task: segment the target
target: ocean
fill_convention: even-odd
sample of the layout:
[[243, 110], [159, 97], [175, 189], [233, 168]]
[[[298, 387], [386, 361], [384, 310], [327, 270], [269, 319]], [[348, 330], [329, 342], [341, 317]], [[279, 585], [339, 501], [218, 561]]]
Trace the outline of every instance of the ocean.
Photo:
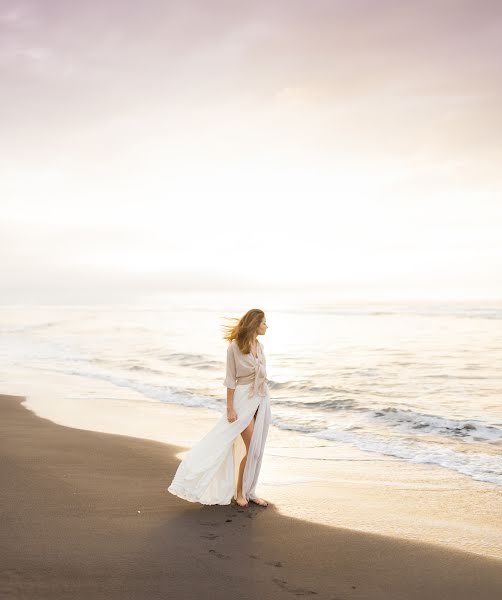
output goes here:
[[[502, 484], [502, 302], [389, 302], [339, 301], [320, 297], [306, 300], [296, 295], [262, 296], [263, 303], [254, 307], [245, 295], [232, 303], [222, 294], [192, 294], [170, 294], [162, 304], [65, 306], [0, 306], [0, 356], [2, 367], [0, 384], [8, 383], [10, 369], [24, 369], [27, 377], [36, 378], [37, 373], [61, 373], [72, 378], [75, 393], [82, 379], [111, 383], [118, 399], [128, 389], [140, 394], [146, 401], [208, 408], [222, 413], [226, 407], [225, 368], [226, 346], [221, 329], [226, 317], [240, 316], [249, 308], [260, 307], [266, 312], [268, 331], [260, 338], [265, 350], [274, 426], [319, 439], [353, 445], [366, 452], [388, 455], [410, 462], [437, 465], [498, 486]], [[101, 401], [113, 402], [113, 394]]]

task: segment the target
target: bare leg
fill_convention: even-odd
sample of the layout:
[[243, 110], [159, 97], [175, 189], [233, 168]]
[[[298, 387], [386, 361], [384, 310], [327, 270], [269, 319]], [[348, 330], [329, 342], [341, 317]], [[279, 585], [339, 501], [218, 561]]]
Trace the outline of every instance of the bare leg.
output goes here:
[[256, 416], [256, 412], [249, 425], [241, 433], [242, 437], [246, 447], [246, 454], [242, 460], [239, 467], [239, 474], [237, 488], [237, 494], [236, 501], [238, 505], [243, 506], [247, 506], [247, 501], [242, 495], [243, 475], [245, 467], [250, 444], [253, 433]]
[[[267, 501], [259, 497], [255, 496], [249, 500], [261, 506], [266, 506], [268, 505]], [[257, 412], [256, 410], [254, 417], [254, 421], [256, 421], [256, 416]]]

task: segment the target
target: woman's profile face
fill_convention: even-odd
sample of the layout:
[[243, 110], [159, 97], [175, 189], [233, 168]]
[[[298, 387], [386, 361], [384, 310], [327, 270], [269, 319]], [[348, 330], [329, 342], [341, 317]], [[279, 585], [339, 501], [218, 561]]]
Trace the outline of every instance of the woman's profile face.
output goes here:
[[257, 333], [259, 335], [263, 335], [265, 334], [268, 327], [266, 323], [266, 317], [264, 317], [261, 322], [258, 328]]

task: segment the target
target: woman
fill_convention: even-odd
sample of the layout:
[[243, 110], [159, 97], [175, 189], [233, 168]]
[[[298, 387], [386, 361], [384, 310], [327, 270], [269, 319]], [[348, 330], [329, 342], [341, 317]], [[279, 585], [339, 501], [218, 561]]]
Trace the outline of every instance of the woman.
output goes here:
[[189, 501], [205, 504], [230, 504], [233, 497], [239, 506], [245, 507], [251, 501], [262, 506], [267, 506], [267, 501], [255, 495], [255, 491], [271, 418], [269, 388], [267, 384], [266, 363], [263, 346], [257, 339], [257, 335], [264, 335], [267, 329], [265, 314], [261, 309], [250, 309], [233, 325], [223, 327], [227, 330], [223, 338], [229, 341], [226, 360], [226, 375], [223, 383], [227, 388], [227, 409], [215, 426], [193, 447], [189, 450], [178, 467], [175, 476], [167, 491]]

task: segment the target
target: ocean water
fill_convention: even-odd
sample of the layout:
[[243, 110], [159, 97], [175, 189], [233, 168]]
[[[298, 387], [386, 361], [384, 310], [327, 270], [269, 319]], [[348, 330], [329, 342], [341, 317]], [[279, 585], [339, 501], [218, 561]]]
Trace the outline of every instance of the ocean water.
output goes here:
[[[502, 484], [502, 302], [469, 303], [465, 302], [353, 302], [283, 296], [274, 298], [267, 296], [260, 306], [267, 313], [268, 332], [260, 338], [265, 348], [274, 426], [317, 438], [354, 445], [364, 451], [397, 457], [406, 461], [437, 465], [487, 483]], [[231, 304], [221, 295], [172, 294], [162, 304], [118, 306], [0, 306], [0, 356], [3, 381], [8, 381], [9, 368], [24, 369], [31, 378], [39, 372], [71, 375], [77, 391], [82, 378], [114, 384], [117, 398], [127, 389], [140, 393], [146, 400], [225, 410], [226, 390], [224, 383], [226, 347], [221, 330], [226, 316], [240, 316], [250, 307], [247, 297]]]

